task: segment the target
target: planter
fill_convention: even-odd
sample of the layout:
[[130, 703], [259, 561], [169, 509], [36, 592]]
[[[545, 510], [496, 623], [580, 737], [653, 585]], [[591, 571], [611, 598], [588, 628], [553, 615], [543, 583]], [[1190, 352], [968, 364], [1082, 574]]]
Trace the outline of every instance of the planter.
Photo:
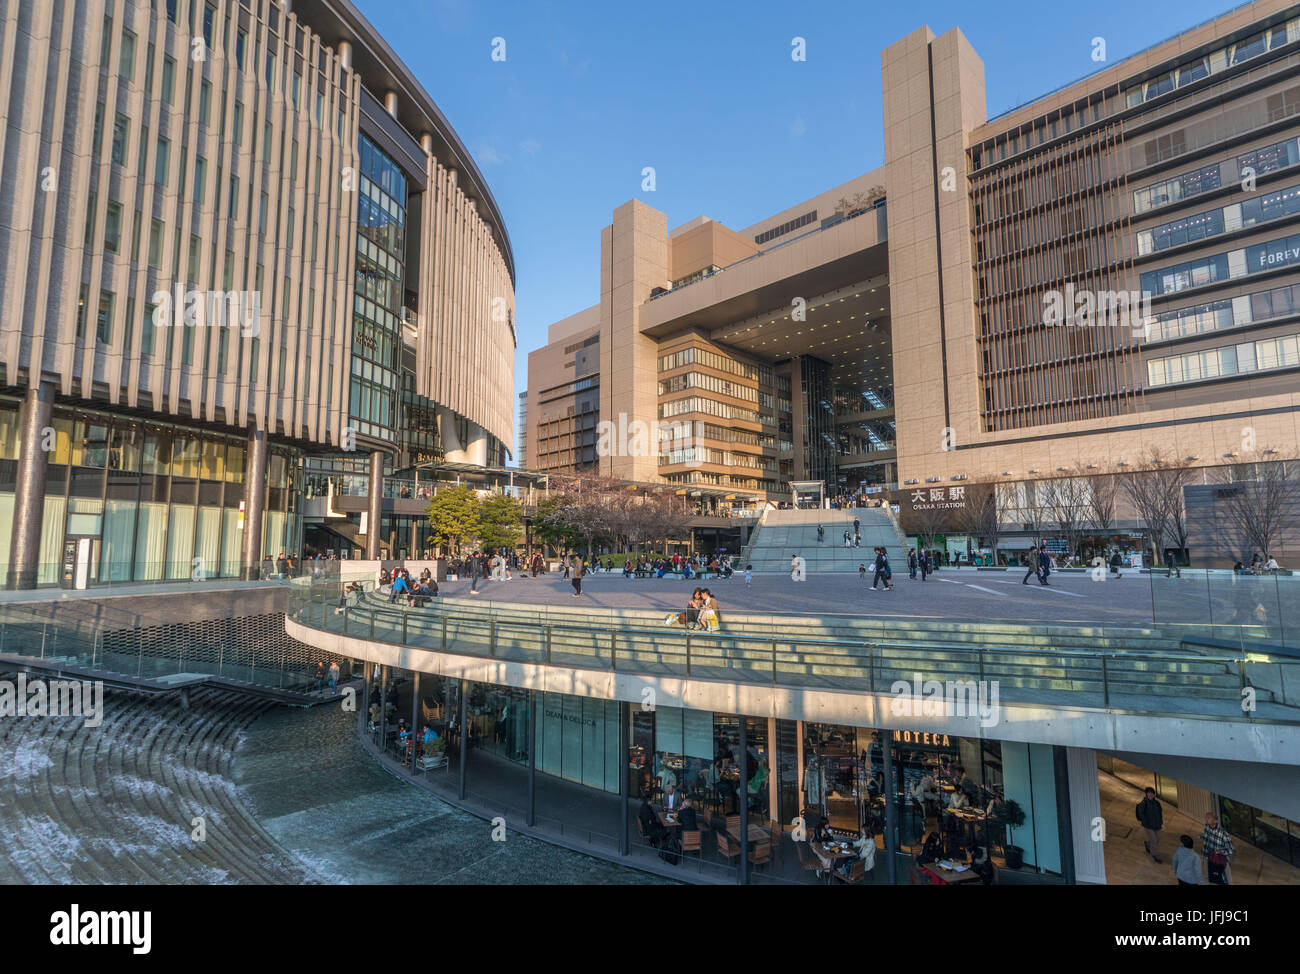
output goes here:
[[1009, 570], [1006, 566], [976, 566], [977, 571], [996, 572], [1005, 572]]
[[1006, 867], [1010, 869], [1020, 869], [1023, 865], [1023, 848], [1013, 845], [1008, 845], [1004, 847]]

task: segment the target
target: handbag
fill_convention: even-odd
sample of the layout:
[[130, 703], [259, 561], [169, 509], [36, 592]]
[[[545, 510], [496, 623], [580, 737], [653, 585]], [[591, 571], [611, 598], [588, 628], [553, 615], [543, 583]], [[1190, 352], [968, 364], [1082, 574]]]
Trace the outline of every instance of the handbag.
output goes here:
[[1221, 870], [1227, 867], [1228, 862], [1226, 854], [1222, 852], [1211, 852], [1207, 858], [1208, 864], [1217, 870]]

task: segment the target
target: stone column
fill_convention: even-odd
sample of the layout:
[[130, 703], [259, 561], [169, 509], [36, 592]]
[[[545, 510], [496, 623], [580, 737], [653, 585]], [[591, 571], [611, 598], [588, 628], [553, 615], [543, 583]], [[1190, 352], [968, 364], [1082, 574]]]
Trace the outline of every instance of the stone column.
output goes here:
[[49, 462], [45, 430], [50, 429], [54, 389], [51, 383], [42, 383], [27, 390], [22, 407], [18, 467], [12, 527], [12, 543], [5, 587], [20, 589], [34, 589], [38, 579], [44, 500]]
[[242, 577], [248, 581], [260, 578], [263, 518], [265, 512], [268, 447], [265, 431], [251, 426], [249, 433], [245, 471], [245, 492], [244, 531], [241, 557], [242, 563]]
[[370, 454], [368, 497], [368, 519], [366, 539], [366, 559], [375, 560], [380, 558], [380, 529], [382, 514], [384, 463], [384, 454], [377, 450]]

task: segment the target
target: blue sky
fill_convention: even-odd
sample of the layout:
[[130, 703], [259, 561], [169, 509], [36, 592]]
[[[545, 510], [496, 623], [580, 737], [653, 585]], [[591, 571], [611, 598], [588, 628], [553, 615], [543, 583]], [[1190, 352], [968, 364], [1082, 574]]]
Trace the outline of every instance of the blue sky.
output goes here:
[[[517, 268], [517, 389], [526, 387], [526, 353], [544, 343], [548, 324], [598, 301], [599, 235], [615, 207], [636, 196], [665, 212], [671, 228], [701, 213], [740, 228], [882, 164], [880, 50], [924, 24], [937, 35], [959, 26], [984, 62], [990, 117], [1102, 67], [1091, 59], [1093, 37], [1105, 38], [1107, 60], [1112, 63], [1226, 10], [1230, 0], [1164, 0], [1063, 4], [1035, 0], [887, 3], [843, 2], [548, 3], [471, 0], [355, 0], [432, 95], [478, 162], [505, 217]], [[641, 171], [646, 165], [656, 168], [656, 190], [643, 193]], [[806, 62], [791, 60], [792, 37], [806, 39]], [[492, 61], [493, 38], [505, 40], [505, 61]]]

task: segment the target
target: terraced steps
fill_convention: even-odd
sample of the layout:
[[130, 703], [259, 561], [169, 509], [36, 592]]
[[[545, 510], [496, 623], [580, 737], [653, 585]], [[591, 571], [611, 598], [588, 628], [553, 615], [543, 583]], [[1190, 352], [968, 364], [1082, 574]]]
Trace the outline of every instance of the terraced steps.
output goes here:
[[[857, 508], [849, 510], [770, 510], [765, 513], [741, 555], [740, 565], [751, 565], [756, 572], [790, 572], [792, 556], [798, 555], [804, 559], [807, 572], [857, 572], [861, 563], [870, 566], [876, 545], [886, 547], [895, 574], [905, 565], [906, 552], [893, 522], [885, 511], [879, 508]], [[855, 518], [859, 523], [860, 542], [858, 546], [844, 547], [844, 531], [852, 532]], [[818, 542], [817, 529], [819, 523], [824, 529], [824, 538]]]
[[[271, 705], [228, 691], [202, 689], [193, 693], [188, 711], [181, 710], [177, 701], [122, 692], [108, 693], [102, 726], [88, 729], [81, 718], [17, 718], [0, 722], [0, 883], [300, 883], [317, 881], [314, 875], [281, 849], [244, 808], [228, 772], [242, 730]], [[207, 834], [202, 842], [191, 837], [195, 817], [203, 817]]]

